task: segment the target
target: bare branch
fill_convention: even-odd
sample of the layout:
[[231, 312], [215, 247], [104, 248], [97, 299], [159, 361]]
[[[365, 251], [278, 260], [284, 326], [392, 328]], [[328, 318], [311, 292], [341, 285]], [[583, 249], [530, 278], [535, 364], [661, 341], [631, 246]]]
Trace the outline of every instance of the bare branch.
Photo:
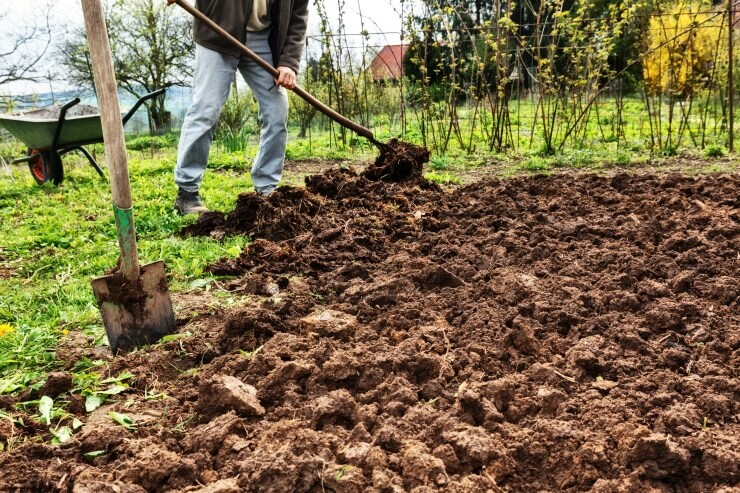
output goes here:
[[[0, 85], [18, 81], [36, 81], [40, 80], [39, 74], [35, 72], [39, 63], [46, 55], [51, 45], [51, 4], [47, 4], [44, 15], [40, 17], [34, 17], [37, 21], [32, 24], [16, 30], [12, 30], [0, 37], [0, 44], [3, 48], [0, 52]], [[0, 16], [0, 24], [7, 25], [8, 11], [1, 11]]]

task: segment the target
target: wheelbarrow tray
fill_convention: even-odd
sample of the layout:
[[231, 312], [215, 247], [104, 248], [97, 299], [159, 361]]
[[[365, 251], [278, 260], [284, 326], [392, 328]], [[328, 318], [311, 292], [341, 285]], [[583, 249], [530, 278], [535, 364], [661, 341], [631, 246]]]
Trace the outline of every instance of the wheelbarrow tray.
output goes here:
[[[59, 124], [59, 106], [53, 106], [16, 114], [6, 114], [0, 115], [0, 125], [30, 149], [46, 150], [51, 148], [56, 130]], [[95, 107], [77, 106], [70, 109], [67, 113], [57, 142], [57, 146], [71, 147], [103, 142], [103, 136], [100, 115]]]

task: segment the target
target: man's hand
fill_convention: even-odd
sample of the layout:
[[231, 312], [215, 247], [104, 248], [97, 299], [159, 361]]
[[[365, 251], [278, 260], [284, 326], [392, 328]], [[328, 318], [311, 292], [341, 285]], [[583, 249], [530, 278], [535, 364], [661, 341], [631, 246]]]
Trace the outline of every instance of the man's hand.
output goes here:
[[294, 70], [288, 67], [280, 66], [276, 69], [279, 73], [279, 78], [274, 81], [276, 85], [284, 87], [288, 89], [292, 89], [296, 87], [296, 74]]

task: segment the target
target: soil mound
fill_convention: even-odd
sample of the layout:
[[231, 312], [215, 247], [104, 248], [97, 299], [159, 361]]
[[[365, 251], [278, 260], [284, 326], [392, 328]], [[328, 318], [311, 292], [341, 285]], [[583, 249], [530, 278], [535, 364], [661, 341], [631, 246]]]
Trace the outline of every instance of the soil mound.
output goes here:
[[334, 199], [338, 198], [340, 194], [346, 195], [346, 188], [353, 190], [357, 187], [352, 186], [357, 182], [357, 175], [355, 171], [350, 168], [335, 168], [320, 174], [310, 175], [305, 178], [306, 189], [313, 193], [329, 198]]
[[[336, 217], [349, 207], [356, 212], [355, 225], [363, 228], [361, 217], [378, 224], [382, 221], [382, 228], [395, 227], [386, 223], [389, 218], [378, 216], [378, 205], [383, 204], [404, 213], [420, 204], [428, 202], [442, 193], [441, 188], [425, 179], [420, 172], [404, 174], [403, 168], [409, 171], [413, 157], [429, 152], [421, 148], [394, 141], [399, 152], [389, 164], [390, 168], [398, 170], [393, 181], [374, 181], [367, 178], [364, 171], [360, 176], [352, 168], [335, 168], [305, 178], [306, 188], [280, 187], [267, 197], [256, 193], [241, 194], [233, 211], [227, 214], [220, 212], [211, 212], [201, 215], [196, 222], [184, 228], [179, 234], [191, 236], [222, 236], [226, 234], [244, 234], [256, 239], [264, 239], [274, 242], [294, 239], [309, 231], [322, 237], [335, 236], [342, 232], [337, 229]], [[392, 223], [394, 215], [390, 209]], [[365, 233], [358, 235], [364, 237]]]
[[[220, 260], [210, 270], [235, 277], [222, 283], [226, 296], [249, 295], [245, 303], [204, 304], [199, 315], [180, 315], [181, 338], [113, 359], [104, 356], [108, 377], [129, 369], [135, 376], [130, 388], [88, 415], [83, 398], [58, 387], [83, 425], [63, 447], [23, 442], [22, 438], [49, 441], [48, 429], [5, 397], [0, 406], [13, 420], [0, 419], [0, 442], [13, 450], [0, 455], [1, 491], [156, 491], [169, 492], [266, 491], [337, 492], [384, 491], [494, 492], [505, 491], [734, 491], [740, 478], [740, 407], [740, 300], [738, 176], [543, 176], [479, 182], [450, 193], [416, 182], [375, 182], [346, 170], [311, 178], [306, 189], [289, 189], [267, 198], [246, 195], [219, 227], [249, 232], [256, 238], [237, 259]], [[135, 425], [126, 430], [111, 419], [111, 412], [126, 414]], [[273, 217], [283, 212], [290, 229]]]
[[418, 178], [422, 176], [423, 165], [429, 161], [430, 151], [425, 148], [393, 139], [387, 144], [387, 148], [381, 148], [380, 154], [374, 163], [363, 172], [362, 176], [372, 181], [400, 182]]
[[321, 197], [308, 193], [305, 188], [280, 187], [267, 197], [257, 193], [240, 194], [235, 207], [231, 213], [211, 212], [201, 215], [196, 222], [184, 228], [179, 234], [187, 236], [205, 236], [217, 234], [242, 234], [257, 238], [264, 238], [276, 241], [292, 238], [305, 229], [310, 220], [321, 210], [323, 201]]

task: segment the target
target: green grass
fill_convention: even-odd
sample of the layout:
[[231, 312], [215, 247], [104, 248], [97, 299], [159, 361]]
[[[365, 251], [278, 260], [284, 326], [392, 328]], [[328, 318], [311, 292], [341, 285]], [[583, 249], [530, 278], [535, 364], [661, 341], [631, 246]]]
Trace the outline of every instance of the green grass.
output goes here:
[[462, 180], [458, 177], [450, 173], [431, 172], [424, 174], [424, 177], [431, 182], [443, 185], [458, 185], [462, 183]]
[[[87, 163], [73, 153], [64, 156], [65, 180], [60, 187], [36, 185], [25, 165], [4, 165], [0, 171], [0, 327], [6, 327], [0, 339], [0, 394], [42, 384], [44, 373], [60, 365], [54, 354], [60, 341], [74, 332], [83, 333], [94, 346], [104, 344], [104, 329], [89, 281], [115, 268], [119, 253], [108, 183], [100, 178]], [[177, 216], [172, 207], [176, 190], [172, 180], [174, 149], [145, 159], [133, 152], [128, 153], [140, 260], [142, 264], [160, 259], [164, 260], [168, 271], [170, 290], [177, 292], [208, 285], [197, 281], [210, 277], [204, 270], [207, 264], [223, 257], [237, 255], [247, 241], [244, 237], [228, 238], [218, 241], [207, 238], [180, 238], [175, 233], [196, 218]], [[207, 171], [202, 189], [205, 200], [212, 209], [231, 211], [239, 193], [252, 190], [248, 175], [243, 169], [218, 168]]]

